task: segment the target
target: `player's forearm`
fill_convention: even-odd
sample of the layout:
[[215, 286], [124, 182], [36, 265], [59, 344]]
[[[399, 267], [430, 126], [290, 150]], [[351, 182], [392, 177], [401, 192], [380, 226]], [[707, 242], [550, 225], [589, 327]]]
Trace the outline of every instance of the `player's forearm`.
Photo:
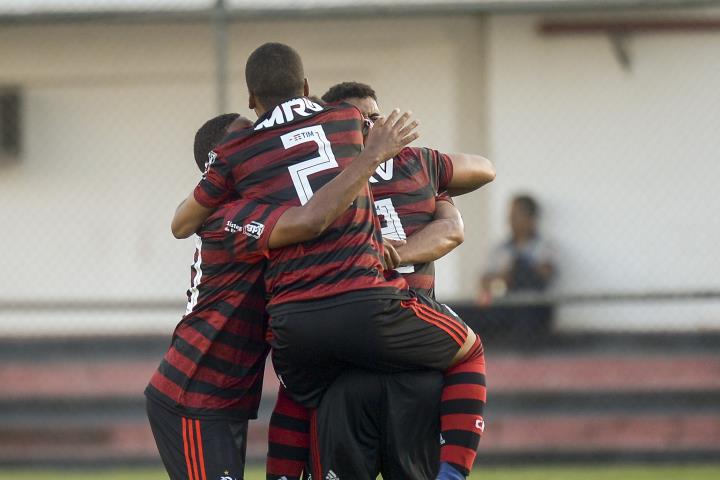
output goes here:
[[383, 160], [371, 152], [363, 151], [346, 169], [316, 192], [305, 206], [288, 209], [280, 218], [274, 228], [269, 239], [269, 248], [273, 249], [317, 238], [343, 213], [362, 192], [377, 167]]
[[346, 168], [332, 180], [316, 192], [304, 207], [304, 222], [311, 227], [316, 236], [320, 234], [332, 224], [340, 215], [347, 210], [352, 203], [363, 191], [366, 187], [370, 177], [385, 159], [371, 152], [365, 150]]
[[396, 249], [401, 258], [401, 265], [407, 265], [425, 263], [437, 260], [450, 252], [464, 241], [464, 228], [462, 220], [454, 219], [436, 219], [417, 232], [407, 238], [407, 243], [401, 246]]
[[280, 217], [269, 239], [271, 249], [316, 238], [347, 210], [352, 203], [368, 185], [369, 178], [383, 161], [393, 157], [405, 146], [417, 138], [418, 134], [412, 131], [418, 126], [416, 121], [408, 122], [410, 116], [409, 111], [401, 115], [396, 108], [387, 118], [377, 122], [366, 138], [365, 149], [342, 172], [316, 192], [303, 207], [289, 209]]
[[471, 192], [495, 180], [496, 172], [495, 168], [491, 161], [481, 156], [461, 153], [448, 154], [453, 164], [453, 175], [447, 189], [451, 196], [456, 196]]
[[187, 238], [196, 232], [207, 218], [214, 210], [200, 205], [195, 199], [192, 192], [189, 197], [179, 205], [174, 215], [171, 225], [171, 229], [174, 236], [179, 239]]

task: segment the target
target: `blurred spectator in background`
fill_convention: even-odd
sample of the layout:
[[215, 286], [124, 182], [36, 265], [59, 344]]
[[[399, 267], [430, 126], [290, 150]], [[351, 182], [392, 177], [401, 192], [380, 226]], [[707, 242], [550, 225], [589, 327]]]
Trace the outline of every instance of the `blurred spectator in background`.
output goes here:
[[538, 334], [548, 334], [553, 312], [553, 304], [543, 299], [522, 304], [497, 302], [499, 298], [520, 294], [541, 293], [549, 287], [556, 273], [556, 266], [552, 246], [539, 234], [539, 225], [540, 207], [534, 198], [524, 193], [513, 197], [511, 202], [509, 219], [511, 232], [510, 238], [493, 249], [488, 259], [488, 265], [482, 277], [479, 298], [480, 304], [486, 307], [483, 311], [483, 326], [481, 332], [494, 332], [493, 336], [505, 337], [513, 341], [534, 339]]
[[524, 195], [517, 195], [512, 199], [510, 211], [510, 221], [511, 235], [509, 239], [496, 247], [492, 252], [488, 260], [488, 266], [481, 280], [481, 303], [487, 303], [493, 298], [519, 292], [543, 291], [550, 285], [556, 270], [552, 249], [538, 231], [538, 222], [540, 211], [539, 205], [533, 197]]

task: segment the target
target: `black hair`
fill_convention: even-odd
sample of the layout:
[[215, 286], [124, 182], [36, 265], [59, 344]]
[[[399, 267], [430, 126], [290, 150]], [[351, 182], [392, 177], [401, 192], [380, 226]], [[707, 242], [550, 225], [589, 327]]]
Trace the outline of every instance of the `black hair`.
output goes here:
[[233, 122], [240, 116], [238, 113], [229, 113], [219, 115], [205, 122], [195, 134], [194, 145], [194, 155], [197, 166], [203, 172], [205, 171], [209, 153], [212, 149], [216, 147], [226, 134], [229, 126]]
[[328, 103], [333, 103], [346, 100], [350, 98], [356, 98], [363, 99], [369, 97], [377, 101], [376, 93], [369, 85], [357, 82], [343, 82], [333, 86], [322, 96], [322, 100]]
[[540, 214], [540, 207], [538, 203], [534, 198], [529, 195], [525, 194], [521, 194], [514, 196], [513, 201], [515, 203], [526, 212], [529, 216], [533, 218], [537, 218]]
[[252, 52], [247, 61], [245, 72], [247, 86], [250, 93], [266, 108], [271, 108], [295, 97], [303, 95], [305, 75], [301, 57], [293, 48], [281, 43], [265, 43]]
[[325, 102], [320, 98], [315, 95], [310, 95], [309, 94], [308, 99], [317, 104], [323, 106], [325, 105]]

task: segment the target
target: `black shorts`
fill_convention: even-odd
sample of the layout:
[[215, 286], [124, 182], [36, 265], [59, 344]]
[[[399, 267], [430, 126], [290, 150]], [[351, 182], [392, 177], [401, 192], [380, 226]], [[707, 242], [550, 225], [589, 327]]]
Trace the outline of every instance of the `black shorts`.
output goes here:
[[236, 480], [244, 478], [248, 424], [247, 420], [202, 419], [187, 417], [172, 411], [153, 400], [147, 399], [147, 412], [153, 434], [162, 460], [171, 480], [196, 480], [229, 478]]
[[352, 366], [368, 370], [388, 373], [421, 369], [446, 370], [467, 338], [467, 325], [447, 307], [423, 296], [404, 298], [378, 298], [338, 303], [337, 298], [330, 301], [318, 301], [306, 306], [307, 310], [283, 309], [272, 312], [270, 323], [273, 364], [280, 380], [294, 399], [310, 408], [316, 408], [325, 390], [343, 371]]
[[311, 464], [307, 470], [313, 472], [313, 478], [338, 478], [344, 480], [374, 480], [380, 472], [384, 480], [435, 480], [439, 467], [440, 435], [439, 420], [440, 398], [443, 385], [443, 376], [440, 372], [422, 371], [385, 374], [354, 370], [343, 373], [328, 389], [313, 419], [311, 442]]

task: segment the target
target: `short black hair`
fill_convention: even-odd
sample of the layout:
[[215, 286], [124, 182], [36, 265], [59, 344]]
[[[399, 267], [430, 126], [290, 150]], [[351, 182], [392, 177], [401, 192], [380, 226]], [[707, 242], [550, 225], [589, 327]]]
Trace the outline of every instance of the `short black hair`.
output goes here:
[[247, 61], [245, 72], [247, 86], [250, 93], [266, 108], [271, 108], [295, 97], [303, 95], [305, 76], [301, 57], [296, 50], [284, 44], [278, 43], [265, 43], [252, 52]]
[[537, 218], [540, 214], [540, 207], [537, 201], [531, 196], [527, 194], [520, 194], [513, 197], [513, 202], [519, 205], [529, 216], [533, 218]]
[[369, 85], [358, 82], [343, 82], [333, 86], [322, 96], [322, 100], [328, 103], [333, 103], [343, 101], [352, 98], [357, 98], [361, 99], [370, 97], [376, 101], [377, 99], [374, 89]]
[[325, 104], [325, 102], [320, 98], [315, 95], [309, 95], [307, 98], [313, 102], [318, 104], [319, 105], [324, 106]]
[[205, 122], [195, 134], [194, 145], [194, 155], [197, 166], [204, 173], [208, 159], [209, 152], [216, 147], [226, 134], [229, 125], [241, 116], [237, 113], [228, 113], [219, 115]]

